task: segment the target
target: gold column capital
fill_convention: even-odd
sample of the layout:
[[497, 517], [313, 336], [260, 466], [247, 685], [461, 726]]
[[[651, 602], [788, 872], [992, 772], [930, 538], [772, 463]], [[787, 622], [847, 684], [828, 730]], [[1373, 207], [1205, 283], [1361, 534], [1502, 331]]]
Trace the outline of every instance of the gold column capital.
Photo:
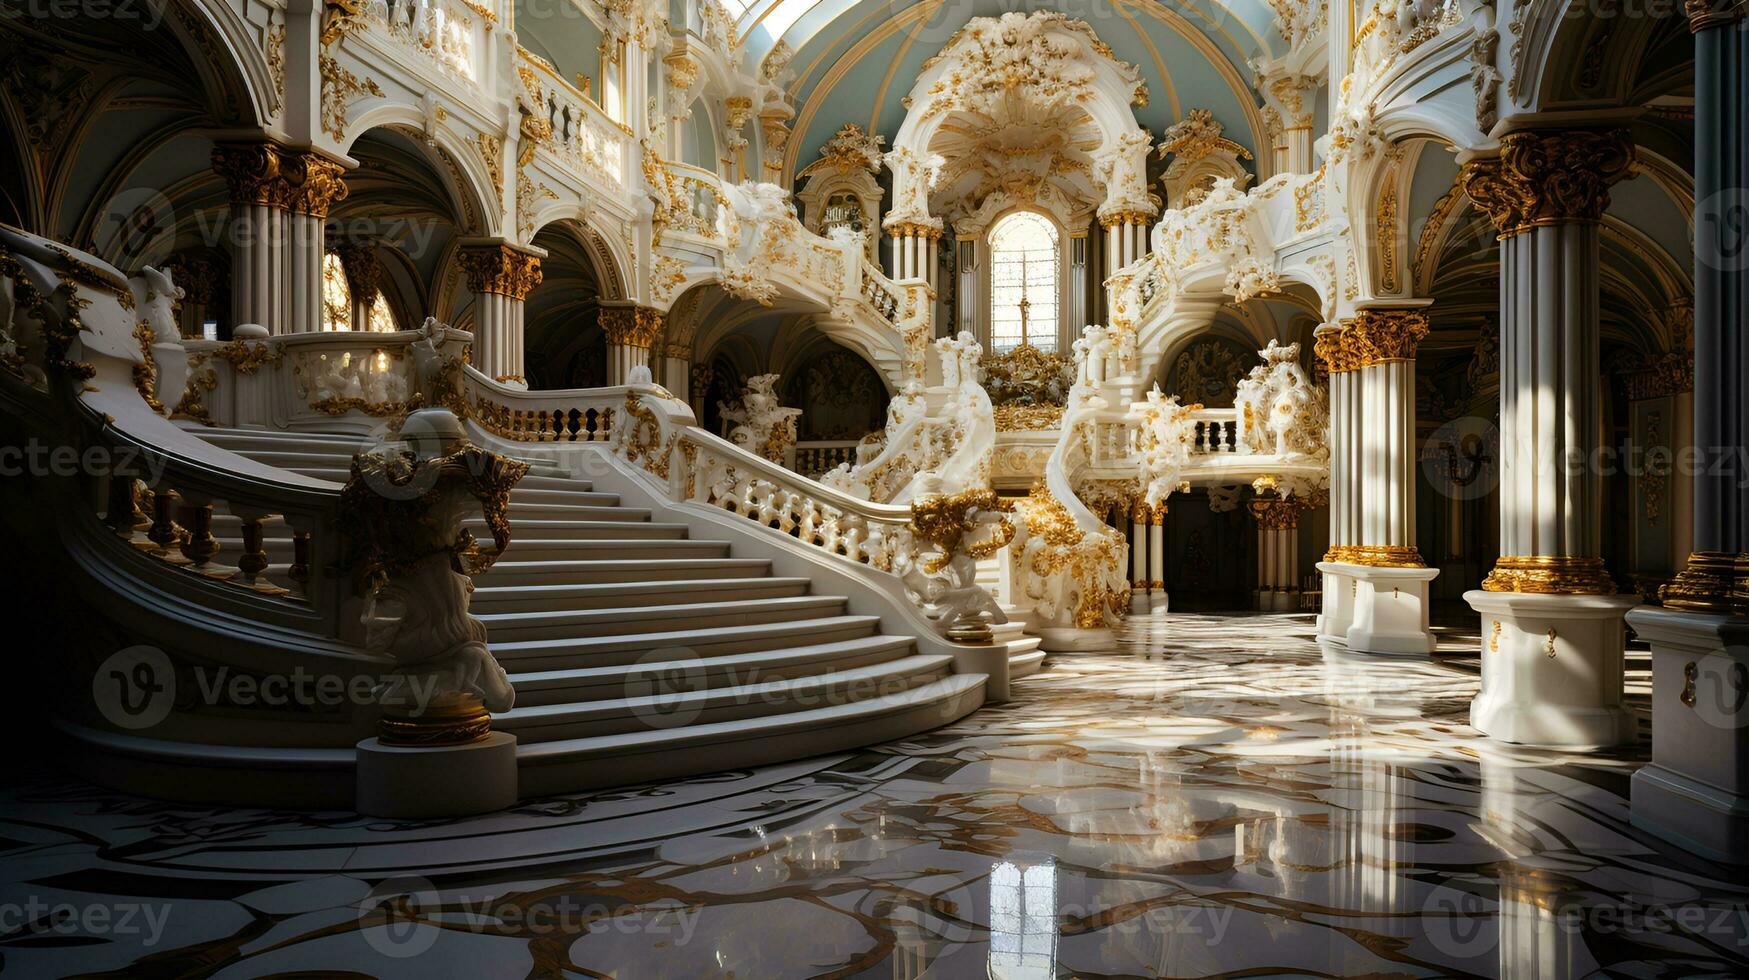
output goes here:
[[653, 308], [633, 305], [604, 307], [600, 311], [598, 320], [609, 344], [650, 350], [662, 334], [665, 321], [665, 312]]
[[310, 151], [292, 149], [273, 142], [263, 141], [247, 143], [219, 143], [214, 146], [211, 157], [214, 171], [226, 180], [233, 206], [263, 206], [324, 219], [333, 204], [345, 199], [348, 193], [344, 180], [345, 169], [338, 163]]
[[1424, 307], [1409, 308], [1370, 308], [1359, 311], [1355, 317], [1343, 321], [1340, 329], [1320, 329], [1315, 334], [1314, 349], [1318, 359], [1330, 374], [1353, 372], [1372, 365], [1414, 359], [1420, 342], [1428, 335], [1430, 327]]
[[1706, 30], [1732, 26], [1742, 21], [1745, 16], [1745, 5], [1739, 0], [1686, 0], [1685, 11], [1691, 32], [1697, 34]]
[[1518, 130], [1504, 136], [1498, 158], [1474, 161], [1464, 167], [1458, 178], [1469, 198], [1490, 217], [1503, 239], [1537, 228], [1557, 224], [1598, 221], [1610, 203], [1609, 187], [1635, 173], [1635, 147], [1628, 129], [1603, 129]]
[[498, 294], [522, 301], [543, 279], [539, 257], [503, 243], [463, 248], [458, 257], [471, 292]]
[[1295, 498], [1260, 497], [1250, 500], [1249, 509], [1260, 531], [1286, 531], [1298, 529], [1301, 509], [1300, 502]]

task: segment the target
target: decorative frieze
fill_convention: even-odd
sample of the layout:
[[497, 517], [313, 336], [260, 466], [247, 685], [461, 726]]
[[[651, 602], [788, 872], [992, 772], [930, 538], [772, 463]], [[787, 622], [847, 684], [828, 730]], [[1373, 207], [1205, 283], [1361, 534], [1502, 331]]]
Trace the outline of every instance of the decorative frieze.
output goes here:
[[264, 206], [320, 218], [327, 217], [331, 205], [346, 198], [348, 190], [343, 179], [345, 170], [340, 164], [312, 152], [291, 149], [271, 142], [253, 143], [222, 143], [215, 146], [211, 157], [214, 170], [227, 181], [233, 206]]
[[1598, 221], [1610, 203], [1609, 187], [1633, 174], [1635, 158], [1634, 145], [1628, 130], [1522, 130], [1505, 135], [1498, 159], [1468, 163], [1459, 177], [1467, 194], [1490, 217], [1503, 238], [1553, 224]]
[[470, 290], [476, 293], [498, 294], [522, 301], [532, 289], [542, 282], [542, 274], [539, 257], [503, 244], [464, 250], [459, 257]]

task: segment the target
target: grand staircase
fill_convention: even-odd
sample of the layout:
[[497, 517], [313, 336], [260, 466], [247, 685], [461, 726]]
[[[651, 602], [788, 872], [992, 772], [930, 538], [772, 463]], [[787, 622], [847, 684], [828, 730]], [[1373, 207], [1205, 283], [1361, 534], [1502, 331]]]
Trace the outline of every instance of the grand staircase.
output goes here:
[[[516, 734], [522, 795], [531, 796], [720, 770], [846, 749], [915, 734], [963, 716], [984, 701], [985, 674], [952, 673], [952, 657], [922, 655], [911, 637], [882, 634], [879, 617], [851, 614], [846, 596], [813, 595], [807, 578], [776, 576], [769, 560], [735, 555], [730, 542], [694, 539], [685, 523], [665, 523], [547, 462], [531, 458], [533, 467], [511, 495], [512, 544], [494, 567], [476, 581], [472, 612], [489, 626], [492, 650], [516, 688], [516, 708], [493, 718], [494, 729]], [[353, 434], [195, 428], [189, 429], [214, 444], [271, 466], [338, 483], [346, 480], [352, 456], [370, 443]], [[284, 581], [294, 551], [290, 529], [267, 525], [268, 581]], [[1019, 638], [1016, 625], [1002, 631], [1013, 656], [1036, 668], [1036, 639]], [[240, 527], [220, 516], [213, 527], [225, 551], [237, 553]]]

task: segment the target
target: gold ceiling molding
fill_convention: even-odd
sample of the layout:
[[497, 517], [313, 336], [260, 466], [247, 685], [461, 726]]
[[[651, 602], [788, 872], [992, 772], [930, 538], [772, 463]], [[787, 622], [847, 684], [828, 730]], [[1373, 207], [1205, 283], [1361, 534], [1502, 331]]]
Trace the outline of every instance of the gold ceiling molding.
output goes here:
[[[795, 173], [805, 137], [835, 86], [880, 44], [915, 21], [928, 22], [949, 0], [927, 0], [903, 9], [870, 30], [865, 26], [885, 8], [859, 19], [830, 40], [805, 68], [799, 72], [787, 91], [792, 100], [845, 38], [860, 34], [861, 38], [831, 64], [799, 110], [792, 131], [804, 138], [790, 140], [783, 156], [783, 174]], [[1131, 0], [1117, 4], [1120, 15], [1125, 17], [1154, 56], [1156, 70], [1170, 89], [1171, 76], [1151, 39], [1125, 8], [1134, 7], [1155, 19], [1200, 53], [1227, 85], [1244, 119], [1256, 146], [1268, 145], [1263, 118], [1252, 88], [1214, 41], [1182, 14], [1155, 0]], [[881, 86], [871, 118], [878, 120], [887, 85]], [[1271, 177], [1267, 156], [1258, 160], [1260, 181]], [[1238, 48], [1242, 47], [1231, 34], [1212, 24], [1209, 29], [1218, 31]], [[1168, 92], [1174, 116], [1180, 115], [1175, 92]]]
[[1635, 148], [1627, 129], [1601, 130], [1522, 130], [1505, 135], [1498, 159], [1471, 162], [1460, 172], [1460, 180], [1472, 201], [1489, 215], [1503, 239], [1541, 227], [1566, 223], [1599, 221], [1610, 204], [1609, 187], [1634, 174]]

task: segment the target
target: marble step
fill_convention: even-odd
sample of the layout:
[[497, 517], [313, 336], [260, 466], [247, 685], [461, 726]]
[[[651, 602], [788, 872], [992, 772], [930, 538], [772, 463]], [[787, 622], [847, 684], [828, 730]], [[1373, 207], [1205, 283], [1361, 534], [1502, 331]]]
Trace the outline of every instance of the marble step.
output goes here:
[[476, 582], [496, 588], [521, 588], [534, 586], [614, 584], [626, 581], [645, 582], [663, 582], [705, 579], [759, 580], [771, 574], [771, 560], [751, 558], [666, 558], [646, 559], [604, 558], [589, 560], [521, 560], [512, 548], [512, 552]]
[[[632, 524], [622, 533], [606, 531], [615, 536], [598, 538], [584, 537], [577, 528], [567, 532], [579, 537], [526, 539], [515, 535], [504, 557], [522, 562], [558, 562], [600, 560], [678, 559], [692, 557], [705, 559], [729, 557], [730, 547], [726, 542], [689, 540], [677, 537], [632, 537], [647, 525]], [[264, 534], [262, 548], [271, 563], [289, 563], [294, 550], [291, 536], [282, 528], [279, 534]], [[232, 565], [242, 552], [241, 534], [222, 534], [214, 531], [220, 549], [216, 562]], [[474, 526], [475, 536], [483, 543], [490, 544], [482, 526]]]
[[1011, 651], [1009, 662], [1010, 681], [1036, 674], [1043, 667], [1047, 652], [1036, 648], [1024, 653], [1015, 654]]
[[735, 683], [706, 685], [698, 672], [677, 673], [670, 677], [650, 677], [648, 695], [601, 701], [520, 707], [492, 718], [493, 729], [515, 734], [521, 744], [593, 737], [658, 728], [717, 723], [840, 704], [900, 693], [952, 674], [951, 656], [911, 655], [859, 667], [842, 668], [826, 673], [797, 677], [776, 677], [755, 665], [740, 671], [728, 671], [723, 679]]
[[803, 595], [751, 600], [670, 604], [597, 609], [475, 614], [487, 626], [494, 648], [507, 643], [535, 640], [557, 640], [592, 637], [630, 637], [714, 628], [728, 628], [826, 618], [843, 614], [849, 601], [846, 597]]
[[[686, 524], [660, 523], [638, 520], [512, 519], [511, 523], [513, 542], [524, 540], [561, 541], [576, 540], [616, 540], [647, 539], [666, 541], [685, 539], [690, 530]], [[482, 517], [464, 521], [462, 525], [483, 540], [487, 539], [487, 525]]]
[[[251, 459], [310, 478], [343, 484], [350, 478], [350, 460], [338, 461], [331, 464], [311, 464], [285, 465], [265, 459], [259, 459], [253, 454], [248, 454]], [[525, 489], [569, 492], [590, 491], [592, 486], [590, 481], [574, 478], [561, 473], [539, 474], [532, 472], [519, 481], [513, 494]]]
[[527, 797], [766, 764], [875, 744], [912, 735], [962, 717], [983, 703], [985, 674], [955, 674], [903, 692], [849, 703], [755, 718], [539, 743], [518, 747], [521, 795]]
[[536, 690], [547, 691], [568, 686], [574, 674], [596, 668], [662, 664], [741, 653], [757, 653], [868, 637], [877, 634], [879, 617], [842, 615], [809, 620], [794, 620], [734, 627], [715, 627], [640, 634], [578, 638], [491, 642], [491, 651], [513, 679]]
[[[611, 583], [531, 585], [514, 587], [476, 586], [472, 598], [472, 609], [476, 615], [484, 613], [530, 613], [548, 611], [618, 608], [628, 603], [644, 606], [691, 603], [701, 601], [741, 601], [806, 595], [811, 586], [810, 580], [800, 577], [768, 577], [764, 578], [676, 579], [665, 581], [616, 581]], [[635, 570], [627, 570], [627, 576], [636, 575]]]

